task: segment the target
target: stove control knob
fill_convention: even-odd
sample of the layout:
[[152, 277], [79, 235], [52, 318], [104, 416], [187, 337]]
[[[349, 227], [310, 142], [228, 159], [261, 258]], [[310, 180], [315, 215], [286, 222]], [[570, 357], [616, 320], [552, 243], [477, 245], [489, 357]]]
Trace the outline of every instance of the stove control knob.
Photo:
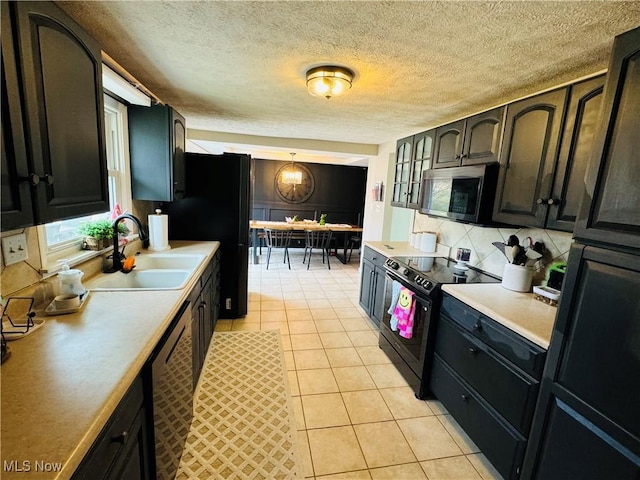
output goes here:
[[421, 285], [424, 280], [422, 276], [417, 275], [414, 280], [416, 284]]
[[408, 268], [404, 268], [402, 273], [406, 276], [410, 276], [409, 275], [411, 272]]
[[432, 287], [432, 282], [429, 281], [425, 281], [423, 284], [424, 287], [428, 289]]
[[394, 268], [392, 269], [397, 270], [399, 267], [399, 263], [394, 261], [393, 260], [390, 264], [391, 268]]

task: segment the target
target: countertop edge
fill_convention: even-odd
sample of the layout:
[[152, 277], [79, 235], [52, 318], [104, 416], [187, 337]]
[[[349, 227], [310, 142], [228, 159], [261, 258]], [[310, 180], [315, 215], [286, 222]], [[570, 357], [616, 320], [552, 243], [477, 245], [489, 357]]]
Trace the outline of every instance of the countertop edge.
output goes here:
[[387, 257], [402, 256], [425, 257], [448, 257], [450, 248], [437, 243], [436, 252], [424, 252], [411, 246], [407, 242], [391, 241], [387, 242], [381, 241], [365, 241], [363, 243], [377, 252]]
[[532, 293], [523, 293], [506, 290], [498, 283], [496, 284], [483, 284], [485, 288], [490, 287], [500, 288], [499, 292], [513, 299], [515, 308], [517, 303], [523, 303], [536, 302], [540, 305], [534, 304], [538, 310], [542, 310], [545, 314], [544, 318], [537, 319], [540, 323], [539, 327], [543, 327], [544, 334], [534, 331], [516, 320], [510, 316], [500, 312], [486, 303], [491, 299], [486, 297], [480, 299], [475, 295], [470, 295], [463, 284], [457, 285], [443, 285], [442, 290], [483, 314], [508, 328], [527, 340], [548, 351], [552, 331], [555, 320], [556, 307], [552, 307], [534, 299]]

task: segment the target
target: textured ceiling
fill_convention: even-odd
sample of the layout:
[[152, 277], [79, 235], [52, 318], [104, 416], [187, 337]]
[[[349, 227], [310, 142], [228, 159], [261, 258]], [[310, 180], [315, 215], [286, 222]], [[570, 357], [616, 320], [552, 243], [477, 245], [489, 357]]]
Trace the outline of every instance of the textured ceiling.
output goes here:
[[[292, 139], [312, 139], [377, 145], [605, 69], [614, 36], [640, 24], [640, 2], [543, 1], [473, 2], [278, 1], [258, 2], [234, 1], [66, 1], [57, 3], [100, 41], [102, 48], [164, 102], [172, 105], [185, 116], [190, 129]], [[304, 74], [308, 68], [324, 63], [344, 64], [357, 73], [350, 94], [327, 101], [307, 95]]]

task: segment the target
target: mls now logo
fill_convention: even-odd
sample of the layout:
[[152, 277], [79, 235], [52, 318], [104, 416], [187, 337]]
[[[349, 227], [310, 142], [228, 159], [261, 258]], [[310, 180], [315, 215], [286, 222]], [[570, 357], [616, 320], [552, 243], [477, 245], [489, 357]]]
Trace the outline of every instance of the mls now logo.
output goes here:
[[5, 460], [3, 463], [3, 471], [8, 472], [29, 472], [33, 471], [38, 472], [57, 472], [62, 470], [62, 463], [58, 463], [42, 461], [37, 460], [33, 462], [26, 460], [21, 461], [17, 460]]

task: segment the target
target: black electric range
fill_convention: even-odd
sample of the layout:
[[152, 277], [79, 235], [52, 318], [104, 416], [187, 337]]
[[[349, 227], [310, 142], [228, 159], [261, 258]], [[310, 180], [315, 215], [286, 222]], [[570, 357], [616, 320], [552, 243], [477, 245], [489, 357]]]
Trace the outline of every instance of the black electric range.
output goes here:
[[401, 256], [389, 258], [385, 263], [386, 269], [398, 277], [400, 282], [419, 292], [425, 293], [431, 296], [437, 295], [442, 284], [479, 283], [498, 283], [500, 279], [474, 268], [444, 257], [422, 257]]
[[[475, 283], [498, 283], [499, 279], [473, 268], [444, 257], [392, 257], [385, 262], [386, 276], [379, 341], [380, 347], [414, 390], [416, 397], [423, 399], [432, 397], [429, 385], [441, 299], [441, 285], [446, 284]], [[392, 312], [398, 300], [396, 284], [414, 292], [413, 299], [412, 334], [408, 336], [401, 334], [394, 324]]]

